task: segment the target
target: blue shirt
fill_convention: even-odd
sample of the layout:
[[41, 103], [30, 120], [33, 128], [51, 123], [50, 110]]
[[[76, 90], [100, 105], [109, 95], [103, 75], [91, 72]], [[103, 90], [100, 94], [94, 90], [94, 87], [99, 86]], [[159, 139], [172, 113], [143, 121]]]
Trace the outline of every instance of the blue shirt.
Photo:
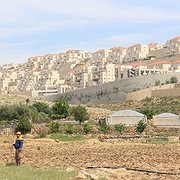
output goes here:
[[18, 139], [17, 137], [14, 147], [17, 149], [24, 147], [23, 146], [23, 141], [24, 141], [22, 136], [21, 135]]

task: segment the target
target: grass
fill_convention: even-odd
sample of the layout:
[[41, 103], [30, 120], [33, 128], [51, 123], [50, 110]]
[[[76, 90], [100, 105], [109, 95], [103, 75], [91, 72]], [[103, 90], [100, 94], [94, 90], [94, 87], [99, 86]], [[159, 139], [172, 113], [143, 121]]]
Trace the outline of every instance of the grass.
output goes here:
[[59, 133], [55, 133], [51, 134], [51, 137], [49, 138], [53, 139], [57, 140], [55, 139], [66, 142], [71, 141], [79, 141], [84, 140], [87, 138], [85, 136], [81, 135], [65, 135]]
[[15, 166], [11, 165], [13, 166], [0, 166], [0, 179], [3, 180], [10, 180], [14, 179], [23, 180], [66, 180], [74, 178], [77, 174], [79, 172], [75, 171], [68, 172], [64, 170], [63, 170], [41, 169], [36, 168], [28, 166]]

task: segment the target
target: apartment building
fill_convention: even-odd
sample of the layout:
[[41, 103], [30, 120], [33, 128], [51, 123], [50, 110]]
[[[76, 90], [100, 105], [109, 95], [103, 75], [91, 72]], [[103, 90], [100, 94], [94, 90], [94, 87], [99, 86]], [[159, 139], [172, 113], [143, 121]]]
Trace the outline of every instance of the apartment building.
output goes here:
[[111, 50], [108, 55], [107, 59], [107, 63], [111, 63], [118, 64], [122, 63], [125, 56], [126, 56], [127, 50], [126, 48], [122, 47], [114, 47], [109, 50]]
[[77, 60], [82, 60], [86, 59], [88, 54], [85, 53], [85, 52], [78, 50], [70, 50], [66, 51], [66, 61], [69, 62], [73, 62]]
[[180, 70], [180, 59], [177, 60], [172, 63], [172, 70], [175, 71], [179, 72]]
[[166, 57], [170, 57], [178, 55], [180, 55], [180, 36], [178, 36], [172, 39], [168, 40], [164, 46], [165, 52], [164, 52]]
[[94, 64], [98, 66], [104, 65], [106, 63], [109, 56], [109, 53], [112, 51], [110, 50], [103, 49], [99, 50], [93, 53], [92, 56], [92, 60], [91, 58], [92, 64]]
[[137, 44], [132, 46], [131, 46], [127, 48], [127, 54], [125, 58], [125, 63], [127, 63], [134, 62], [134, 61], [146, 59], [149, 52], [149, 46], [147, 45]]

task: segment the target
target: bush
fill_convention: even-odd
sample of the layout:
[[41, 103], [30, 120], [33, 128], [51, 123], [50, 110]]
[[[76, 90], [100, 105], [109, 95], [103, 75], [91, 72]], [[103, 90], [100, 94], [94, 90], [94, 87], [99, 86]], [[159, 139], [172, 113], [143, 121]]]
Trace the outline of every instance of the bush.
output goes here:
[[51, 122], [50, 127], [50, 132], [53, 133], [58, 133], [59, 132], [59, 128], [60, 126], [58, 122]]
[[158, 80], [155, 81], [155, 86], [158, 86], [162, 83]]
[[146, 122], [145, 122], [142, 120], [140, 120], [136, 127], [136, 132], [137, 132], [141, 134], [147, 126]]
[[139, 111], [139, 112], [147, 116], [147, 119], [152, 119], [154, 114], [153, 110], [148, 108], [144, 108], [140, 110]]
[[60, 115], [64, 118], [66, 118], [69, 114], [69, 108], [70, 110], [68, 103], [64, 100], [60, 100], [60, 101], [56, 103], [52, 106], [52, 110], [54, 114], [56, 114]]
[[65, 133], [70, 134], [72, 134], [76, 132], [76, 128], [75, 128], [74, 124], [70, 123], [66, 123], [68, 124], [66, 125], [64, 131], [65, 129]]
[[85, 123], [83, 126], [83, 131], [87, 134], [92, 131], [93, 128], [91, 124], [88, 122], [89, 123]]
[[20, 119], [17, 125], [15, 130], [17, 131], [15, 132], [19, 131], [23, 134], [29, 133], [31, 131], [32, 125], [27, 117], [24, 117]]
[[177, 83], [177, 77], [176, 76], [172, 76], [170, 79], [170, 83]]
[[38, 112], [42, 112], [46, 114], [51, 114], [52, 112], [52, 111], [48, 104], [40, 102], [35, 102], [32, 106], [36, 108]]
[[21, 105], [9, 105], [1, 106], [0, 109], [0, 120], [6, 120], [11, 121], [16, 119], [17, 120], [21, 119], [22, 117], [26, 117], [32, 120], [35, 120], [33, 119], [37, 118], [38, 113], [36, 109], [31, 106], [23, 105], [19, 104]]
[[80, 124], [89, 119], [89, 116], [87, 111], [85, 107], [80, 105], [77, 106], [72, 109], [72, 113], [75, 119], [76, 122], [77, 120]]
[[115, 130], [121, 134], [122, 134], [123, 130], [124, 132], [126, 128], [126, 125], [124, 124], [119, 124], [115, 125]]
[[104, 132], [105, 133], [106, 133], [110, 131], [110, 127], [111, 126], [107, 125], [106, 121], [103, 121], [100, 126], [100, 131]]
[[64, 118], [64, 115], [55, 114], [51, 114], [51, 116], [50, 116], [53, 120], [60, 119]]

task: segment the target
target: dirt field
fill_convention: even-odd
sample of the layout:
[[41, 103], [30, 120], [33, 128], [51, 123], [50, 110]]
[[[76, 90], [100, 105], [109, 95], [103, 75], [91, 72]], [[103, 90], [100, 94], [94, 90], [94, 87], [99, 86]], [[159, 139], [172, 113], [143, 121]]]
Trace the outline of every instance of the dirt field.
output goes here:
[[[99, 142], [98, 140], [90, 140], [64, 143], [60, 142], [56, 142], [50, 139], [26, 139], [25, 142], [24, 153], [23, 151], [24, 156], [23, 160], [25, 164], [31, 165], [33, 166], [46, 168], [50, 167], [57, 168], [67, 168], [72, 167], [80, 169], [85, 169], [90, 166], [101, 167], [112, 167], [120, 169], [124, 167], [125, 168], [135, 168], [147, 170], [151, 170], [165, 172], [173, 172], [180, 173], [180, 144], [168, 144], [164, 145], [160, 144], [157, 145], [153, 144], [122, 143]], [[5, 140], [1, 138], [0, 141], [0, 164], [5, 164], [14, 160], [13, 156], [14, 151], [12, 147], [12, 140]], [[141, 173], [130, 171], [126, 173], [119, 171], [119, 177], [116, 179], [121, 179], [129, 177], [129, 179], [133, 179], [133, 177], [137, 177], [145, 179], [155, 178], [162, 179], [180, 179], [180, 176], [162, 175], [147, 173]]]

